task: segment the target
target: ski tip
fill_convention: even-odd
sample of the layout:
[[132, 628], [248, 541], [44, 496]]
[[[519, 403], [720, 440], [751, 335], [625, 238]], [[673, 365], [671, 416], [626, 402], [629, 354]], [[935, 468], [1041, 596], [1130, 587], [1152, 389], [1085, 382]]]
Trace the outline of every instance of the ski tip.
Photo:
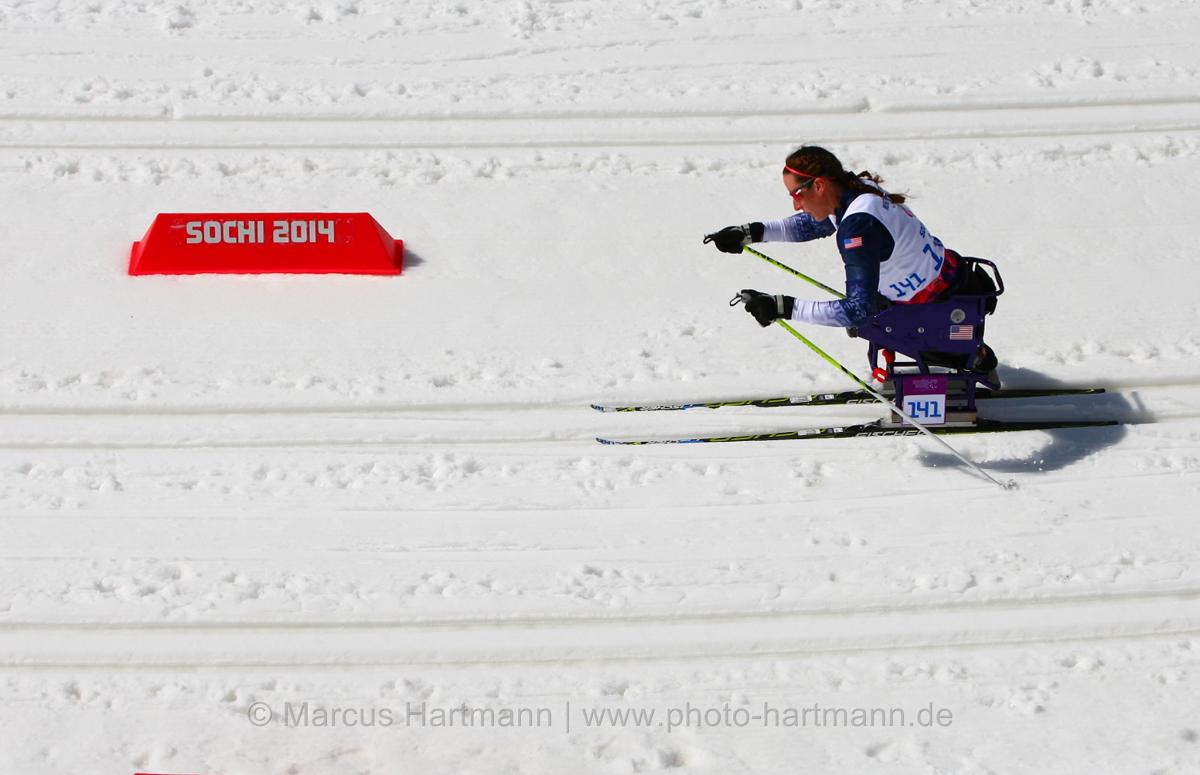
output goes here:
[[599, 404], [593, 403], [590, 404], [591, 408], [597, 411], [604, 412], [606, 411], [606, 407]]

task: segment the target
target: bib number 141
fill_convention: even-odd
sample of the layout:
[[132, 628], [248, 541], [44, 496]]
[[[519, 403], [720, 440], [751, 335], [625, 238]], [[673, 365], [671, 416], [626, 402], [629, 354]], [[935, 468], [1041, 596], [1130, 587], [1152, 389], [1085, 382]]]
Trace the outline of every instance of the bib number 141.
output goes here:
[[924, 395], [905, 396], [902, 409], [906, 415], [917, 421], [927, 425], [945, 424], [945, 394], [926, 394]]

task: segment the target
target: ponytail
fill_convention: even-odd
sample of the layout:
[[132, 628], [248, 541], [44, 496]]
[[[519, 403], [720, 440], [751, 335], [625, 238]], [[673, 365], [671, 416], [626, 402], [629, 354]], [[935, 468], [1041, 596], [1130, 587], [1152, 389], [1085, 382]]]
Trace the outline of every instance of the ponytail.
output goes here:
[[909, 199], [907, 195], [883, 191], [879, 186], [884, 180], [878, 175], [865, 170], [856, 174], [846, 170], [836, 156], [824, 148], [816, 146], [802, 146], [787, 157], [786, 166], [801, 171], [814, 177], [824, 177], [834, 182], [846, 190], [858, 194], [871, 194], [885, 198], [893, 203], [902, 204]]

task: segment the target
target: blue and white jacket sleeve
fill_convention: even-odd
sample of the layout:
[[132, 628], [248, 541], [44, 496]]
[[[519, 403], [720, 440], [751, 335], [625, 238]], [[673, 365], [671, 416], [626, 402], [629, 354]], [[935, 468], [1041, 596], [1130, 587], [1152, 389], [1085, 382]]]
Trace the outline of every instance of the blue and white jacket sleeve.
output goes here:
[[881, 222], [873, 216], [865, 213], [855, 213], [841, 222], [837, 228], [838, 247], [845, 265], [846, 279], [846, 298], [833, 301], [818, 301], [796, 300], [791, 319], [811, 324], [842, 327], [856, 326], [865, 322], [875, 311], [881, 263], [891, 257], [895, 241]]
[[799, 242], [808, 241], [829, 236], [835, 233], [836, 228], [830, 219], [816, 221], [807, 212], [798, 212], [788, 218], [780, 220], [763, 222], [764, 229], [763, 242]]

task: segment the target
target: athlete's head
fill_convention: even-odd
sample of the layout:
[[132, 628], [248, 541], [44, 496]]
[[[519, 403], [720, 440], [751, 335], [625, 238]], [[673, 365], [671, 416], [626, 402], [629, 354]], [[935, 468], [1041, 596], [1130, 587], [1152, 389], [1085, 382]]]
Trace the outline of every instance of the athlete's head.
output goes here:
[[[827, 149], [817, 146], [802, 146], [791, 153], [786, 159], [783, 174], [783, 181], [793, 199], [794, 209], [806, 211], [817, 220], [824, 220], [838, 208], [842, 193], [848, 192], [884, 195], [870, 183], [882, 183], [881, 177], [865, 171], [856, 174], [846, 170], [838, 158]], [[901, 194], [886, 194], [889, 200], [896, 203], [903, 203], [906, 197]]]

